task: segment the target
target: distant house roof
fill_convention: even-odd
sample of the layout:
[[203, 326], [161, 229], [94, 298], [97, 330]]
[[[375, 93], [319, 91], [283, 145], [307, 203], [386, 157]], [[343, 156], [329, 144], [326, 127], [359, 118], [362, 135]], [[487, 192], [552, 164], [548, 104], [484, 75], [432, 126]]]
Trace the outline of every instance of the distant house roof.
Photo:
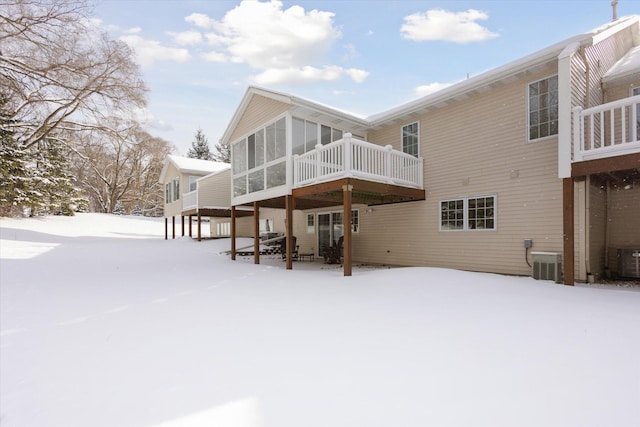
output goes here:
[[172, 155], [168, 155], [165, 161], [159, 178], [159, 182], [163, 183], [169, 166], [171, 163], [182, 173], [203, 176], [230, 168], [228, 163], [204, 160], [185, 157]]

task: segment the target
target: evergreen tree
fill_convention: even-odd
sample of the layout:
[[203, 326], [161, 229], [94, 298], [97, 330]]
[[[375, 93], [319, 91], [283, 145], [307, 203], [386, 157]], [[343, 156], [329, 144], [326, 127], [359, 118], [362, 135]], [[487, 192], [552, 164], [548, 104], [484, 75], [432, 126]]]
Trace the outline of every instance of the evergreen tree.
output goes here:
[[22, 213], [21, 209], [25, 206], [41, 204], [41, 195], [32, 189], [32, 172], [29, 166], [29, 153], [20, 145], [11, 129], [12, 120], [10, 114], [5, 110], [6, 98], [0, 95], [0, 216], [11, 216]]
[[215, 161], [227, 163], [231, 163], [231, 153], [230, 146], [227, 144], [219, 143], [214, 146], [216, 151], [213, 155], [213, 158]]
[[118, 200], [112, 212], [115, 215], [125, 215], [126, 213], [126, 211], [122, 203]]
[[34, 165], [33, 172], [33, 180], [34, 188], [42, 195], [41, 212], [35, 212], [59, 215], [73, 215], [79, 206], [83, 204], [79, 189], [75, 185], [75, 178], [69, 173], [70, 165], [70, 153], [59, 143], [52, 140], [46, 140], [37, 144], [38, 149], [32, 155]]
[[195, 139], [192, 143], [192, 148], [189, 149], [187, 153], [187, 157], [205, 160], [214, 160], [212, 155], [208, 144], [208, 140], [202, 131], [199, 127], [195, 135]]

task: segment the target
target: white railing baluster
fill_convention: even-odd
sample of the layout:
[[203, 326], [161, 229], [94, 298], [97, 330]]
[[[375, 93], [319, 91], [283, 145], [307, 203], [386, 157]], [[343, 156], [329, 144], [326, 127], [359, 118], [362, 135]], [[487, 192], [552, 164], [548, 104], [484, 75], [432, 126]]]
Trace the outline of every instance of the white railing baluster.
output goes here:
[[393, 149], [391, 145], [383, 147], [355, 139], [348, 133], [343, 139], [324, 145], [318, 145], [311, 151], [294, 157], [294, 186], [300, 186], [349, 176], [369, 180], [413, 187], [422, 189], [422, 164], [423, 160]]
[[[637, 95], [583, 110], [578, 107], [574, 108], [574, 128], [573, 132], [574, 150], [574, 161], [588, 160], [632, 153], [640, 153], [640, 142], [638, 138], [638, 132], [637, 115], [640, 102], [640, 95]], [[596, 120], [599, 120], [598, 129], [600, 135], [596, 138]], [[609, 132], [606, 132], [605, 125], [607, 121], [607, 113], [608, 117]], [[620, 114], [615, 114], [619, 108]]]
[[629, 122], [632, 123], [631, 126], [631, 133], [632, 137], [631, 142], [635, 142], [634, 143], [638, 141], [638, 135], [637, 133], [638, 129], [638, 125], [637, 121], [638, 113], [637, 109], [638, 105], [638, 102], [632, 104], [631, 109], [631, 116]]
[[627, 141], [626, 128], [625, 123], [626, 125], [626, 110], [627, 108], [623, 106], [622, 108], [621, 106], [621, 139], [622, 143], [626, 143]]

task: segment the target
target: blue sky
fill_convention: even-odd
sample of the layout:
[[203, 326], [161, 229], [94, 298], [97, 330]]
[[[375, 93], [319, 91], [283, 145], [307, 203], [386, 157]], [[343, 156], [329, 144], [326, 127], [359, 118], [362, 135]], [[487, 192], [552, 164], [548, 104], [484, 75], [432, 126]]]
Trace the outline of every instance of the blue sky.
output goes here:
[[[583, 33], [610, 21], [612, 17], [611, 0], [577, 0], [411, 1], [242, 1], [104, 0], [96, 6], [94, 16], [102, 27], [134, 49], [150, 91], [147, 110], [139, 112], [151, 133], [175, 144], [176, 154], [185, 155], [198, 128], [202, 129], [212, 149], [221, 137], [248, 86], [256, 85], [290, 93], [363, 116], [379, 113], [426, 94], [438, 88], [505, 64], [577, 34]], [[617, 9], [618, 17], [640, 13], [640, 0], [620, 0]]]

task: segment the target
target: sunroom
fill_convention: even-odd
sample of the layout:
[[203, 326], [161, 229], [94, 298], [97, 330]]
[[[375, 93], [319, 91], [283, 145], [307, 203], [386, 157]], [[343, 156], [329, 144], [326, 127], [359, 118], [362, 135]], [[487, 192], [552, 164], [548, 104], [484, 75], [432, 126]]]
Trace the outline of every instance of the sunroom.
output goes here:
[[[258, 224], [260, 207], [285, 209], [287, 251], [289, 255], [292, 248], [291, 239], [293, 232], [293, 210], [310, 210], [342, 205], [345, 224], [351, 223], [353, 204], [372, 205], [393, 203], [424, 199], [422, 159], [394, 149], [390, 146], [380, 146], [366, 141], [369, 123], [352, 115], [305, 100], [250, 87], [246, 97], [266, 97], [286, 105], [281, 113], [270, 119], [265, 120], [240, 137], [230, 140], [232, 165], [231, 172], [232, 237], [234, 235], [234, 210], [240, 206], [252, 206]], [[351, 227], [344, 227], [344, 275], [351, 275]], [[246, 108], [238, 113], [246, 119], [254, 114], [250, 100], [242, 104]], [[259, 263], [258, 234], [256, 224], [254, 260]], [[291, 256], [287, 256], [287, 269], [292, 269]], [[232, 259], [236, 252], [232, 245]], [[256, 105], [263, 101], [254, 99]]]

